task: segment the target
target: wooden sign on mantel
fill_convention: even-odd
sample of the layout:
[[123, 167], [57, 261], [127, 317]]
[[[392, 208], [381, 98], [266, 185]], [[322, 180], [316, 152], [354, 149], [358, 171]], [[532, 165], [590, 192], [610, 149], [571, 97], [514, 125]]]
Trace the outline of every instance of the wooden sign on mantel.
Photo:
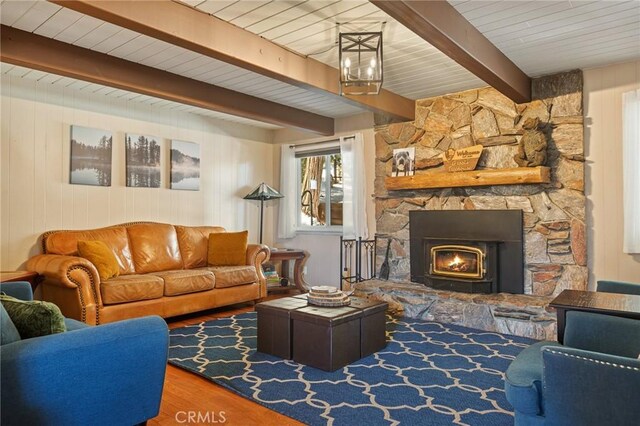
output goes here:
[[458, 149], [449, 148], [443, 155], [444, 165], [445, 171], [449, 172], [474, 171], [476, 167], [483, 149], [483, 145], [475, 145], [470, 147]]

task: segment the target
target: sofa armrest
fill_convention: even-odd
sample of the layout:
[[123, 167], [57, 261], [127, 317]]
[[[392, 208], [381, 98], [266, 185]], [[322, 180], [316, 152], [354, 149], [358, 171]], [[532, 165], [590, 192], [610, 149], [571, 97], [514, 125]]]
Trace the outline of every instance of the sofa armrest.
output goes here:
[[625, 318], [602, 314], [577, 311], [567, 311], [566, 316], [566, 323], [564, 343], [568, 347], [618, 356], [637, 358], [640, 353], [640, 321], [636, 319]]
[[247, 265], [255, 266], [256, 272], [258, 276], [260, 287], [260, 297], [262, 298], [267, 296], [266, 279], [262, 269], [262, 264], [266, 262], [270, 257], [270, 250], [268, 246], [260, 244], [249, 244], [247, 248], [246, 261]]
[[621, 357], [565, 347], [544, 347], [543, 352], [544, 371], [543, 377], [545, 424], [562, 425], [636, 425], [640, 414], [638, 399], [640, 392], [640, 359]]
[[32, 424], [87, 425], [138, 424], [158, 415], [165, 374], [168, 346], [168, 332], [166, 324], [160, 317], [145, 317], [94, 327], [90, 327], [53, 335], [23, 340], [0, 347], [1, 404], [3, 408], [0, 419], [1, 424]]
[[88, 260], [81, 257], [60, 255], [44, 254], [35, 256], [29, 259], [26, 265], [28, 269], [36, 272], [51, 280], [55, 284], [66, 287], [74, 288], [86, 282], [92, 281], [98, 286], [100, 282], [99, 275], [94, 265]]
[[44, 276], [44, 280], [41, 284], [41, 295], [44, 300], [50, 301], [59, 306], [65, 316], [70, 317], [92, 324], [99, 324], [98, 309], [102, 304], [101, 295], [99, 290], [100, 278], [96, 268], [91, 262], [84, 258], [73, 256], [43, 254], [32, 257], [27, 263], [27, 268]]

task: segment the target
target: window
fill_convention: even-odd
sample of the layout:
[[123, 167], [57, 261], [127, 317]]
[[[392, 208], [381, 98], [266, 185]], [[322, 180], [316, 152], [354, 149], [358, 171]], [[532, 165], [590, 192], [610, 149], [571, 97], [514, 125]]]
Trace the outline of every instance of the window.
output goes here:
[[296, 150], [297, 182], [297, 229], [340, 228], [343, 223], [343, 182], [342, 159], [338, 142], [323, 147], [311, 150]]
[[293, 239], [298, 231], [324, 232], [328, 231], [342, 233], [345, 238], [368, 238], [366, 207], [366, 179], [364, 155], [364, 143], [362, 134], [358, 133], [352, 136], [343, 137], [338, 140], [301, 145], [285, 145], [281, 146], [280, 192], [285, 196], [279, 204], [278, 217], [278, 239]]

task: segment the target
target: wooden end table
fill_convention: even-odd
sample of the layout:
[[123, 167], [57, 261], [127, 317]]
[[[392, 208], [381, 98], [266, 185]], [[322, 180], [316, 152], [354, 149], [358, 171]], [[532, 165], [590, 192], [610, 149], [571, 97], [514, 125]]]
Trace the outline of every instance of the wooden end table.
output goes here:
[[25, 281], [29, 282], [34, 292], [39, 282], [39, 274], [35, 272], [31, 271], [0, 271], [0, 282], [8, 282]]
[[557, 315], [558, 342], [563, 344], [567, 311], [582, 311], [629, 318], [640, 319], [640, 296], [612, 293], [572, 290], [564, 290], [548, 305], [556, 309]]
[[307, 251], [299, 249], [272, 249], [270, 259], [268, 260], [275, 262], [281, 262], [281, 272], [282, 278], [289, 279], [289, 263], [291, 260], [295, 260], [294, 267], [294, 275], [293, 279], [295, 285], [301, 292], [305, 293], [309, 291], [309, 285], [305, 282], [303, 274], [304, 270], [304, 266], [310, 254]]

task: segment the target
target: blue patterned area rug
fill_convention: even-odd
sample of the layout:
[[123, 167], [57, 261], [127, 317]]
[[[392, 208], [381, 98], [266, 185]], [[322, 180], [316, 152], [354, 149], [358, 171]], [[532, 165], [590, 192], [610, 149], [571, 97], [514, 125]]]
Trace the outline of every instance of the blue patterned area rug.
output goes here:
[[198, 374], [243, 396], [285, 415], [310, 425], [492, 425], [513, 425], [513, 413], [503, 391], [504, 372], [516, 355], [534, 340], [434, 322], [388, 317], [387, 327], [388, 345], [384, 350], [331, 373], [257, 352], [257, 315], [252, 312], [171, 330], [169, 360], [171, 364]]

